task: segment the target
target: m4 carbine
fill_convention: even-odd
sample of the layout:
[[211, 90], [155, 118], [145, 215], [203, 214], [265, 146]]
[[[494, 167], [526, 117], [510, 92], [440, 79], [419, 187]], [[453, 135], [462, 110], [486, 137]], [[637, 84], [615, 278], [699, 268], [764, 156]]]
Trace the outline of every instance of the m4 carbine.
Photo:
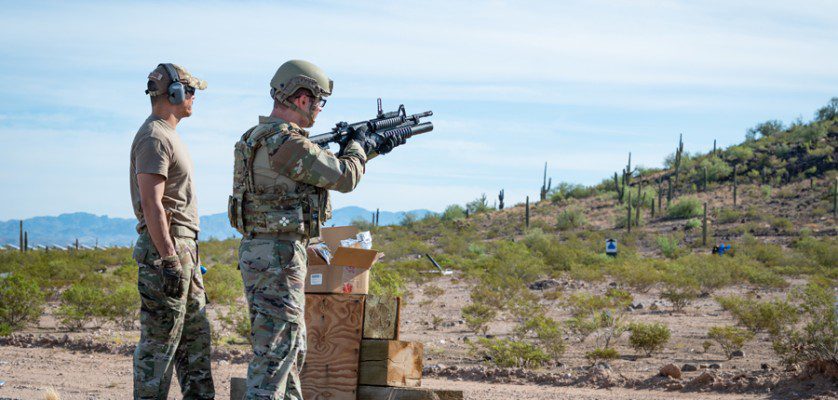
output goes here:
[[309, 137], [310, 141], [325, 148], [330, 143], [337, 143], [343, 145], [350, 137], [350, 128], [358, 129], [363, 127], [367, 128], [366, 137], [376, 149], [388, 138], [395, 137], [402, 139], [406, 139], [416, 135], [432, 131], [433, 127], [432, 122], [420, 122], [421, 118], [432, 116], [434, 112], [428, 111], [407, 116], [404, 105], [400, 105], [396, 111], [383, 112], [381, 98], [377, 99], [378, 110], [376, 118], [353, 123], [339, 122], [330, 132]]

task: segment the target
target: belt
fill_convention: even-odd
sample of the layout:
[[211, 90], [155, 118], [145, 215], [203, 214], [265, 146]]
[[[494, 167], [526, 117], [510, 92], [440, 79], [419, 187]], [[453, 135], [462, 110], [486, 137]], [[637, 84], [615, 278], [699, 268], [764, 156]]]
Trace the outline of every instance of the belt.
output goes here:
[[170, 225], [170, 233], [174, 236], [196, 239], [198, 238], [198, 233], [189, 228], [185, 226], [179, 225]]
[[254, 233], [250, 235], [245, 235], [245, 238], [258, 239], [280, 240], [297, 241], [305, 241], [307, 240], [306, 236], [299, 234], [286, 232], [282, 233]]
[[[198, 239], [198, 233], [187, 227], [182, 225], [174, 225], [174, 224], [170, 226], [169, 232], [173, 236], [194, 239]], [[140, 230], [139, 234], [141, 234], [147, 231], [147, 227], [143, 226]]]

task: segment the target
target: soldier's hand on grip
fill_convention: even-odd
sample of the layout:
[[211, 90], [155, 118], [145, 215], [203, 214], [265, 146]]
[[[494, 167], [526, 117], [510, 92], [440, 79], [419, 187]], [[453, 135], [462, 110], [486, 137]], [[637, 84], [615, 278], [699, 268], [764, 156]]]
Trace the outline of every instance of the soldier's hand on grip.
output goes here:
[[347, 131], [348, 133], [348, 139], [341, 144], [340, 148], [339, 155], [343, 155], [346, 147], [349, 145], [350, 141], [354, 141], [358, 143], [364, 150], [366, 154], [373, 150], [373, 146], [367, 138], [368, 127], [362, 126], [355, 128], [350, 126]]
[[175, 255], [163, 258], [154, 263], [158, 266], [160, 271], [163, 289], [164, 293], [168, 296], [178, 298], [182, 296], [183, 288], [181, 282], [183, 274], [182, 267], [178, 256]]

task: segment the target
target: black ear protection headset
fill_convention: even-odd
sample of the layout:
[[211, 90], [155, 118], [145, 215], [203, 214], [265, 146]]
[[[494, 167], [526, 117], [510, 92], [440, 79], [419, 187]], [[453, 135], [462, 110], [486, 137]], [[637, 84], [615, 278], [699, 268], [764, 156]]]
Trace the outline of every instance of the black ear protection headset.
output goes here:
[[185, 99], [186, 93], [186, 89], [183, 83], [180, 81], [178, 73], [171, 63], [158, 64], [163, 67], [167, 72], [171, 81], [167, 89], [167, 93], [169, 102], [174, 105], [182, 104]]

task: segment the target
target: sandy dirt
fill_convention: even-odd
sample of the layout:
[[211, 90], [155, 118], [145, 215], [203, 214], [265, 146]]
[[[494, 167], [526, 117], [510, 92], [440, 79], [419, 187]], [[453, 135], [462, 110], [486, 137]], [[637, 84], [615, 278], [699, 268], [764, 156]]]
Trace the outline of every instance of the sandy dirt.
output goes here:
[[[129, 356], [75, 352], [61, 349], [3, 347], [0, 351], [0, 379], [7, 382], [0, 390], [0, 398], [27, 399], [43, 399], [47, 388], [55, 388], [63, 400], [126, 399], [131, 397], [131, 360]], [[467, 399], [501, 400], [518, 399], [756, 399], [761, 397], [749, 395], [718, 394], [710, 393], [703, 394], [637, 390], [617, 388], [605, 389], [574, 388], [533, 385], [497, 384], [439, 379], [425, 379], [422, 386], [431, 388], [463, 390]], [[247, 364], [231, 364], [224, 361], [213, 363], [213, 373], [219, 400], [229, 397], [229, 379], [233, 376], [244, 376]], [[169, 398], [176, 400], [179, 389], [175, 378]]]

